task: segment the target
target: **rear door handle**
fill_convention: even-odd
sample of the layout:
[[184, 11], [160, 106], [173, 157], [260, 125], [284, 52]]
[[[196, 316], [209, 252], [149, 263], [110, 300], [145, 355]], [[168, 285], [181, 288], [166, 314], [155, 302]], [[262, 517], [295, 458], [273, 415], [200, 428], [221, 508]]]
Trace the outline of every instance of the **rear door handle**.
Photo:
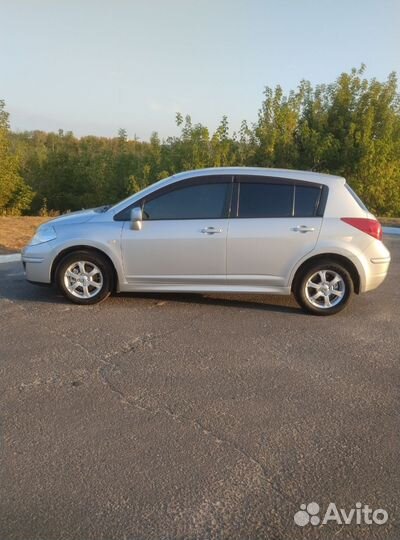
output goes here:
[[212, 227], [207, 227], [202, 229], [201, 228], [201, 233], [206, 234], [213, 235], [211, 234], [222, 233], [224, 229]]
[[305, 225], [301, 225], [293, 228], [291, 230], [295, 232], [299, 232], [304, 233], [316, 231], [314, 227], [309, 227]]

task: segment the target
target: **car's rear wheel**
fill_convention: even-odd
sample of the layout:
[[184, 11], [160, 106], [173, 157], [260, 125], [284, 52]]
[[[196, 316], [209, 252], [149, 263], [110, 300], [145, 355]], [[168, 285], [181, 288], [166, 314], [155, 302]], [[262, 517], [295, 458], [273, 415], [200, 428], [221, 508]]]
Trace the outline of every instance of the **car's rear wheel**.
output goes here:
[[80, 304], [94, 304], [100, 302], [109, 296], [112, 286], [112, 270], [107, 259], [99, 254], [88, 251], [76, 251], [65, 256], [58, 265], [56, 273], [56, 281], [58, 286], [66, 298], [75, 303]]
[[308, 312], [319, 315], [332, 315], [342, 310], [348, 303], [354, 291], [354, 287], [352, 279], [348, 271], [342, 266], [335, 262], [325, 261], [307, 267], [300, 276], [294, 287], [294, 294], [299, 304]]

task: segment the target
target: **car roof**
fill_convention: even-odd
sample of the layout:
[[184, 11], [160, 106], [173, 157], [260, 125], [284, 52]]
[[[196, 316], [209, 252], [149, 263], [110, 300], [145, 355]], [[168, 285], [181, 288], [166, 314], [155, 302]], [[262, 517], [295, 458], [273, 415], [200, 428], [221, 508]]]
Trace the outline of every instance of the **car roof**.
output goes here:
[[323, 182], [327, 184], [338, 183], [336, 182], [344, 183], [345, 181], [344, 177], [317, 172], [288, 169], [253, 167], [212, 167], [208, 168], [191, 170], [175, 174], [171, 179], [178, 180], [182, 180], [191, 177], [202, 176], [211, 174], [220, 175], [247, 175], [264, 176], [276, 178], [299, 180], [314, 182]]

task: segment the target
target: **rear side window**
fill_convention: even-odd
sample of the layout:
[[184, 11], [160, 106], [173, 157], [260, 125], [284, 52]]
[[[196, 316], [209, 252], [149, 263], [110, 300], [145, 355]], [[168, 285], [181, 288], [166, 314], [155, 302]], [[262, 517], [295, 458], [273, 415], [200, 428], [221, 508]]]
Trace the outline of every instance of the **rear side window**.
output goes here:
[[297, 217], [312, 217], [316, 215], [318, 207], [321, 194], [321, 189], [318, 187], [312, 187], [296, 185], [295, 188], [295, 192], [294, 215]]
[[213, 184], [207, 184], [191, 185], [166, 192], [149, 200], [145, 200], [143, 207], [143, 220], [149, 220], [197, 219], [214, 219], [227, 217], [227, 201], [231, 184], [223, 183], [215, 183]]
[[268, 184], [244, 182], [240, 184], [239, 201], [239, 210], [238, 217], [247, 218], [289, 217], [292, 215], [293, 199], [293, 186], [286, 184]]
[[240, 184], [238, 217], [245, 218], [259, 218], [282, 217], [292, 217], [293, 203], [294, 186], [289, 184], [255, 183], [244, 182]]

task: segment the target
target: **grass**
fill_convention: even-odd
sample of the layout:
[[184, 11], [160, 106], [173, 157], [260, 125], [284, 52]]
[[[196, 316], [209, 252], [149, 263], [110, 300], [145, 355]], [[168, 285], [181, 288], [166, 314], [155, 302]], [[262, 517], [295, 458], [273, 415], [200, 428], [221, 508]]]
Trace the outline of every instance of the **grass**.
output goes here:
[[8, 216], [4, 217], [0, 216], [0, 254], [4, 254], [8, 252], [15, 252], [19, 251], [27, 244], [34, 234], [37, 227], [51, 218], [47, 217], [32, 217], [28, 216], [18, 217]]
[[[16, 217], [10, 216], [4, 217], [0, 216], [0, 254], [20, 251], [29, 241], [33, 235], [37, 227], [41, 224], [52, 218], [49, 217], [30, 217], [32, 216]], [[395, 226], [400, 227], [400, 218], [379, 218], [383, 226]]]

